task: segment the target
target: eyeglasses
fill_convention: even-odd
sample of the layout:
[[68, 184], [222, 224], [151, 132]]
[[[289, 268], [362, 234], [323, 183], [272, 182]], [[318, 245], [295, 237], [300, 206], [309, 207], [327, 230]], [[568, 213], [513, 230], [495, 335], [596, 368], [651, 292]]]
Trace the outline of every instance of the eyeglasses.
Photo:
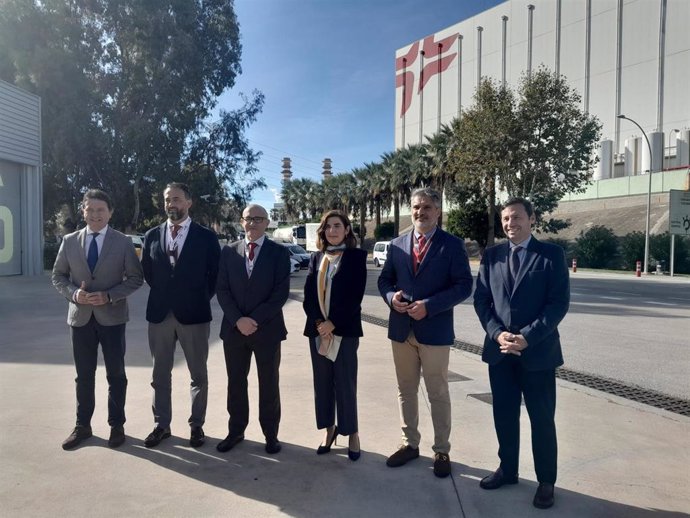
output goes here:
[[241, 217], [240, 220], [245, 222], [248, 223], [252, 223], [259, 224], [264, 222], [267, 218], [263, 217]]

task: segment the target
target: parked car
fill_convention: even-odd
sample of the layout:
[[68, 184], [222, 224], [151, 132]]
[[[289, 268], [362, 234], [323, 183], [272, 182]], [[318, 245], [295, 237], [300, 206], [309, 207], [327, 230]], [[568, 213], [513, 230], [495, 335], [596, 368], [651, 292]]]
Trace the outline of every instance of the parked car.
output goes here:
[[138, 258], [141, 260], [142, 253], [143, 247], [143, 238], [139, 235], [128, 235], [132, 241], [133, 244]]
[[307, 269], [309, 264], [310, 255], [304, 248], [299, 245], [284, 242], [280, 243], [289, 250], [291, 257], [298, 261], [299, 265], [301, 269]]
[[379, 267], [383, 266], [386, 260], [390, 244], [390, 241], [382, 241], [375, 243], [373, 251], [373, 261], [375, 266]]

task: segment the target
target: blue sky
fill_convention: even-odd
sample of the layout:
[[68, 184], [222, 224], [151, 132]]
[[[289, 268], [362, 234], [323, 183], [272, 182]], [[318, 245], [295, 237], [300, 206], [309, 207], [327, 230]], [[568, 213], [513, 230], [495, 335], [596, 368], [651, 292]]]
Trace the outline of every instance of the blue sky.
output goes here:
[[321, 179], [322, 160], [326, 157], [333, 159], [333, 172], [338, 173], [378, 160], [381, 154], [392, 150], [394, 140], [395, 50], [501, 3], [494, 0], [235, 0], [235, 7], [241, 31], [243, 71], [234, 88], [220, 97], [219, 108], [232, 109], [239, 106], [238, 92], [250, 93], [254, 88], [262, 91], [266, 97], [264, 109], [247, 133], [252, 148], [264, 153], [258, 168], [269, 189], [253, 193], [254, 201], [271, 208], [280, 190], [282, 157], [292, 158], [293, 178]]

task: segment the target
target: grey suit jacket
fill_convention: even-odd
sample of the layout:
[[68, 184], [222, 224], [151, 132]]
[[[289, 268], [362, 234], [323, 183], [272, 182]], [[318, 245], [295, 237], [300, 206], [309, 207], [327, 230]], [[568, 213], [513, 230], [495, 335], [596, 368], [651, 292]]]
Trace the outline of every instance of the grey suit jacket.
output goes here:
[[[59, 250], [52, 272], [52, 282], [55, 287], [69, 302], [67, 323], [72, 326], [79, 327], [86, 325], [93, 314], [99, 324], [109, 326], [123, 324], [129, 320], [128, 307], [126, 298], [143, 284], [143, 271], [132, 242], [129, 237], [109, 227], [106, 233], [101, 251], [93, 275], [90, 270], [86, 258], [85, 241], [87, 232], [85, 228], [65, 236]], [[86, 282], [86, 289], [91, 292], [104, 291], [108, 293], [112, 302], [101, 306], [95, 306], [87, 304], [78, 304], [73, 301], [73, 295], [80, 288], [82, 281]]]

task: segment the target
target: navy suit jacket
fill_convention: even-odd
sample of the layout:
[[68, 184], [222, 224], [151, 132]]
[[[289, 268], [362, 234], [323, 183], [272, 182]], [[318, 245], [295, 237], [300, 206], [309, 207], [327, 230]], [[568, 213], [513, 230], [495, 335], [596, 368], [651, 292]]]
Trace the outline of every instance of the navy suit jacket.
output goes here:
[[[241, 240], [224, 247], [222, 251], [217, 284], [217, 297], [224, 314], [220, 335], [221, 339], [229, 341], [248, 339], [257, 343], [275, 343], [284, 340], [287, 335], [282, 309], [288, 298], [290, 287], [290, 254], [287, 248], [266, 238], [256, 259], [251, 278], [247, 275], [245, 255], [245, 241]], [[237, 320], [244, 316], [253, 318], [258, 324], [258, 330], [248, 337], [243, 336], [236, 327]]]
[[365, 292], [367, 275], [366, 262], [367, 255], [366, 251], [356, 248], [348, 248], [343, 251], [340, 265], [336, 274], [332, 279], [330, 307], [328, 317], [322, 314], [318, 300], [317, 287], [317, 279], [319, 267], [323, 256], [323, 252], [316, 252], [311, 255], [308, 273], [305, 283], [303, 308], [307, 316], [304, 332], [304, 336], [313, 337], [319, 336], [316, 325], [317, 320], [330, 320], [335, 327], [333, 333], [338, 336], [353, 337], [359, 337], [363, 336], [361, 320], [361, 303]]
[[146, 313], [146, 320], [153, 323], [161, 323], [171, 310], [178, 321], [186, 325], [210, 322], [212, 318], [210, 302], [215, 293], [220, 247], [216, 234], [211, 230], [192, 221], [181, 252], [174, 268], [170, 263], [166, 243], [166, 222], [146, 232], [142, 256], [142, 264], [145, 279], [150, 287]]
[[475, 310], [486, 333], [482, 359], [492, 366], [506, 358], [495, 339], [502, 331], [523, 335], [528, 344], [519, 358], [524, 368], [528, 370], [552, 369], [563, 364], [560, 339], [557, 327], [567, 312], [570, 298], [569, 275], [564, 251], [560, 246], [540, 242], [533, 236], [527, 247], [513, 290], [509, 292], [509, 242], [503, 243], [487, 249], [481, 261], [474, 297]]
[[404, 342], [412, 329], [418, 342], [427, 345], [451, 345], [455, 337], [453, 323], [453, 308], [471, 295], [473, 280], [465, 247], [463, 241], [437, 227], [427, 252], [415, 275], [411, 256], [413, 232], [394, 239], [391, 243], [387, 258], [378, 281], [379, 292], [390, 307], [394, 293], [401, 290], [413, 300], [426, 300], [427, 317], [417, 321], [390, 308], [388, 337], [393, 341]]

